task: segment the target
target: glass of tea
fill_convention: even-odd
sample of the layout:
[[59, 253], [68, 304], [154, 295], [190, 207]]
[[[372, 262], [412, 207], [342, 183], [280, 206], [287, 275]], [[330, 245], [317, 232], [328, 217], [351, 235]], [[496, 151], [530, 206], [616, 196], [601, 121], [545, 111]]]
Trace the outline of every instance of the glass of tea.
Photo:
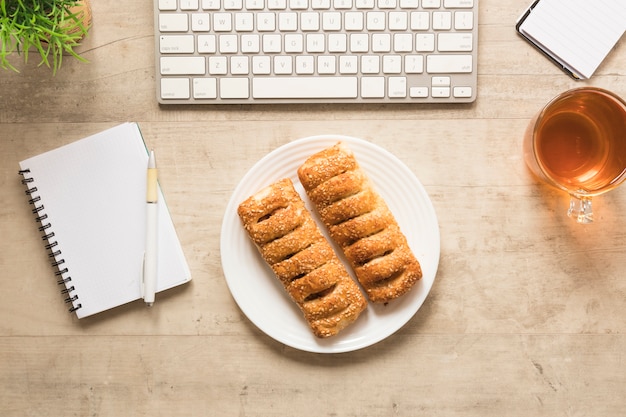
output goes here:
[[581, 87], [564, 92], [551, 100], [531, 121], [526, 131], [524, 139], [524, 154], [527, 165], [536, 176], [551, 185], [569, 193], [571, 197], [568, 215], [580, 223], [589, 223], [593, 222], [592, 197], [608, 192], [626, 180], [626, 102], [615, 94], [603, 89], [592, 87]]

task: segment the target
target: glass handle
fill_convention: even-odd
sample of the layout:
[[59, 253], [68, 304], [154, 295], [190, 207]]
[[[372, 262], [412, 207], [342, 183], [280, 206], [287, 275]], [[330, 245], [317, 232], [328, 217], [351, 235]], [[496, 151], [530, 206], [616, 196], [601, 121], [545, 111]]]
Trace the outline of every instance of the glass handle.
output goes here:
[[583, 224], [588, 224], [593, 222], [592, 201], [590, 197], [582, 197], [574, 195], [571, 195], [569, 208], [568, 212], [568, 216], [573, 219], [577, 222]]

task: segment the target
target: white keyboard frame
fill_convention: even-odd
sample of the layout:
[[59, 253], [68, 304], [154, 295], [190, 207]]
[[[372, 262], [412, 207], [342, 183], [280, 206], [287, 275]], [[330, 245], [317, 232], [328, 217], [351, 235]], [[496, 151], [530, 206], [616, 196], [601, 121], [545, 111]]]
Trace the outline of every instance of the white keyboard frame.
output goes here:
[[[432, 21], [428, 31], [400, 31], [390, 29], [388, 24], [384, 30], [340, 31], [336, 33], [365, 34], [371, 43], [374, 35], [412, 33], [413, 51], [409, 54], [423, 57], [423, 69], [421, 73], [407, 74], [402, 67], [401, 74], [382, 74], [382, 62], [379, 74], [363, 75], [323, 74], [291, 75], [290, 78], [304, 78], [306, 87], [301, 83], [291, 79], [298, 87], [306, 89], [309, 95], [314, 96], [316, 91], [326, 92], [340, 85], [338, 97], [318, 97], [298, 98], [289, 96], [293, 88], [282, 86], [283, 98], [266, 98], [267, 93], [276, 90], [278, 80], [276, 74], [266, 75], [253, 74], [245, 75], [208, 75], [209, 57], [223, 57], [229, 60], [234, 54], [200, 53], [195, 37], [192, 46], [189, 41], [183, 48], [193, 48], [193, 53], [161, 53], [161, 36], [170, 36], [215, 34], [217, 40], [220, 36], [236, 33], [227, 31], [214, 32], [212, 26], [210, 32], [192, 32], [192, 25], [197, 25], [191, 17], [192, 13], [208, 13], [212, 19], [214, 13], [224, 10], [203, 10], [203, 3], [213, 0], [198, 0], [198, 10], [163, 11], [159, 9], [159, 2], [169, 2], [179, 8], [188, 0], [154, 0], [156, 87], [157, 101], [161, 104], [252, 104], [275, 103], [468, 103], [475, 102], [477, 86], [478, 8], [479, 0], [473, 0], [473, 8], [452, 9], [453, 17], [455, 12], [473, 11], [472, 29], [458, 32], [471, 33], [471, 50], [462, 52], [416, 52], [416, 34], [434, 34], [438, 46], [442, 34], [456, 32], [454, 28], [450, 31], [433, 30]], [[385, 77], [385, 90], [400, 80], [392, 78], [396, 76], [406, 77], [406, 97], [390, 97], [388, 93], [382, 98], [366, 98], [359, 95], [368, 88], [378, 91], [377, 83], [361, 83], [361, 78], [367, 76]], [[465, 55], [460, 65], [473, 67], [469, 73], [427, 73], [426, 68], [433, 68], [444, 59], [446, 55]], [[159, 17], [161, 13], [188, 13], [187, 29], [161, 33]], [[247, 96], [227, 98], [193, 98], [194, 92], [211, 91], [219, 87], [220, 83], [228, 83], [234, 96]], [[179, 85], [182, 90], [188, 90], [190, 98], [162, 98], [162, 85]], [[261, 13], [276, 13], [279, 11], [266, 9], [269, 2], [283, 0], [264, 0], [264, 10], [245, 10], [246, 3], [255, 4], [259, 0], [223, 0], [243, 3], [244, 10], [232, 10], [233, 14], [239, 12], [253, 13], [256, 21]], [[273, 60], [276, 55], [291, 56], [293, 61], [301, 56], [313, 56], [316, 60], [318, 56], [342, 55], [338, 53], [292, 53], [284, 52], [277, 53], [243, 54], [251, 57], [257, 55], [267, 55]], [[194, 56], [194, 61], [189, 68], [179, 68], [175, 58], [180, 56]], [[162, 63], [169, 64], [163, 67], [175, 72], [184, 72], [188, 70], [194, 74], [186, 75], [168, 75], [162, 73]], [[274, 33], [261, 30], [255, 25], [254, 29], [246, 33], [261, 36]], [[291, 33], [313, 34], [324, 32], [299, 30]], [[411, 12], [416, 9], [400, 9], [400, 0], [390, 0], [397, 3], [399, 10]], [[247, 92], [243, 90], [245, 86], [241, 78], [248, 78]], [[408, 55], [408, 52], [392, 52], [388, 55]], [[439, 0], [442, 7], [444, 1], [463, 2], [468, 0]], [[296, 12], [322, 12], [325, 10], [313, 10], [309, 9]], [[430, 92], [439, 92], [442, 97], [433, 97]], [[418, 0], [421, 8], [422, 3], [438, 0]], [[344, 10], [333, 10], [341, 13], [344, 20]], [[253, 89], [257, 96], [253, 98], [252, 93]], [[278, 16], [274, 25], [278, 26]], [[248, 65], [253, 66], [251, 58]], [[329, 0], [336, 2], [347, 0]], [[303, 2], [307, 0], [290, 0]], [[336, 57], [335, 66], [339, 64]], [[455, 92], [461, 96], [455, 97]], [[374, 0], [380, 2], [387, 0]]]

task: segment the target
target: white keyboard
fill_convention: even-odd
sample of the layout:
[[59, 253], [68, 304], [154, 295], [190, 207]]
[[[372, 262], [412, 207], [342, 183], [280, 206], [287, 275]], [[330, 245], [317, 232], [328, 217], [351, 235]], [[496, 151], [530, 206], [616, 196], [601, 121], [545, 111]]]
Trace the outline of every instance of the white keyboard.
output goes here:
[[478, 0], [155, 0], [156, 87], [158, 102], [164, 104], [321, 103], [472, 103], [476, 97]]

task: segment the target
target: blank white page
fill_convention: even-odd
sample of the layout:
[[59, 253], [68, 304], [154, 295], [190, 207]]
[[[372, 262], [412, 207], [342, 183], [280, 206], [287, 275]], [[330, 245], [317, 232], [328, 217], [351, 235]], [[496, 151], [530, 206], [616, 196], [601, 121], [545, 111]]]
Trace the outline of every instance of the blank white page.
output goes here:
[[626, 30], [626, 0], [540, 0], [535, 6], [519, 28], [522, 33], [533, 40], [538, 46], [579, 77], [585, 79], [590, 78], [607, 55], [619, 40]]
[[[40, 197], [47, 217], [44, 222], [51, 225], [47, 232], [55, 232], [50, 241], [58, 241], [56, 261], [64, 261], [58, 268], [67, 269], [62, 278], [72, 277], [66, 286], [74, 289], [68, 294], [78, 296], [73, 306], [82, 305], [76, 312], [79, 319], [141, 298], [142, 266], [145, 247], [146, 213], [146, 184], [148, 153], [137, 124], [127, 123], [20, 162], [20, 168], [31, 170], [26, 175], [33, 178], [31, 185], [38, 189], [33, 195]], [[190, 273], [160, 188], [159, 187], [158, 272], [157, 290], [160, 291], [190, 281]]]

